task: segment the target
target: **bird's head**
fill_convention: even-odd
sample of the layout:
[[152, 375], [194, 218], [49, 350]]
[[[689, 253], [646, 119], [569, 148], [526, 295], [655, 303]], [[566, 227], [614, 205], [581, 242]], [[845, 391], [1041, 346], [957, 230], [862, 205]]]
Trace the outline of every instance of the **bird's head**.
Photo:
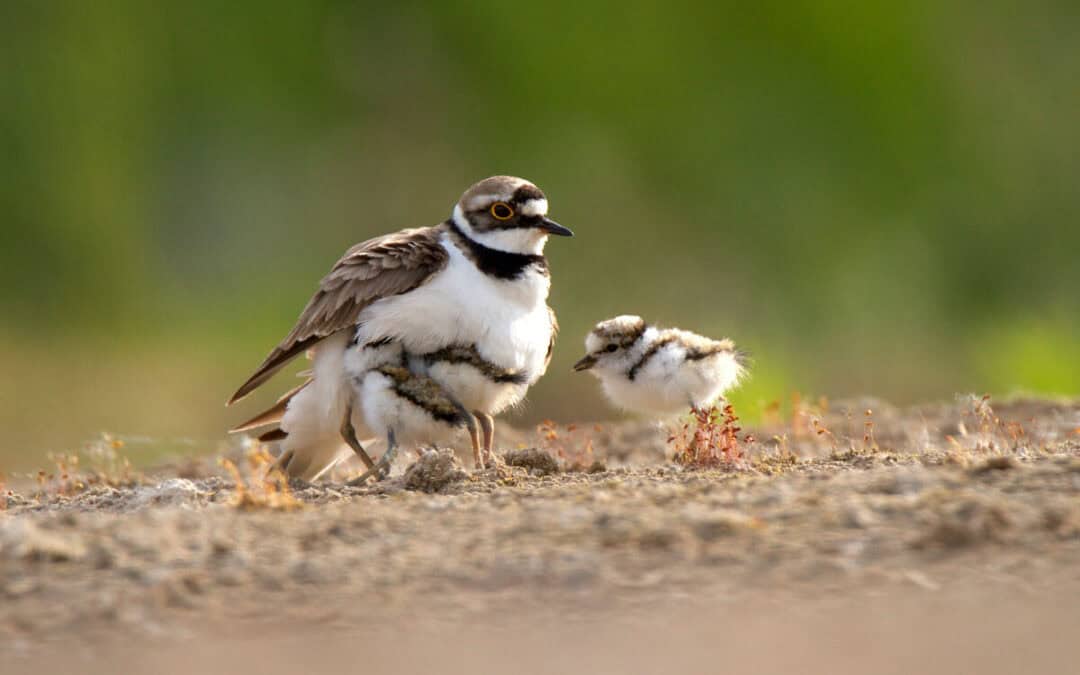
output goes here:
[[547, 217], [548, 201], [543, 192], [528, 180], [510, 176], [495, 176], [480, 181], [465, 191], [453, 211], [452, 222], [469, 238], [492, 249], [521, 254], [541, 254], [549, 235], [573, 236], [572, 231]]
[[585, 341], [586, 355], [573, 365], [575, 371], [595, 369], [599, 371], [624, 371], [631, 367], [640, 354], [642, 345], [645, 341], [649, 327], [641, 317], [632, 315], [622, 315], [598, 323], [587, 335]]

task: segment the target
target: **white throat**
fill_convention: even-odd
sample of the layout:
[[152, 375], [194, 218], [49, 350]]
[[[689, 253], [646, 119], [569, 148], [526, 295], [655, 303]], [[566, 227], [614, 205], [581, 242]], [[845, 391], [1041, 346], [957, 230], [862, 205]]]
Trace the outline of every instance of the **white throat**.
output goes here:
[[460, 205], [455, 206], [452, 217], [453, 222], [467, 237], [489, 248], [505, 252], [522, 254], [541, 255], [547, 242], [548, 236], [545, 232], [532, 228], [521, 228], [480, 232], [476, 231], [467, 220]]

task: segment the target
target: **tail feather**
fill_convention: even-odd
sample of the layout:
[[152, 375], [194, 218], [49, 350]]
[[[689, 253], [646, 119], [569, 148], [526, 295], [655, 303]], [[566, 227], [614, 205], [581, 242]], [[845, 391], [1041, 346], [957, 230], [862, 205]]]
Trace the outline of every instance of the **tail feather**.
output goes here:
[[309, 379], [279, 398], [275, 405], [263, 412], [231, 429], [229, 433], [239, 433], [267, 425], [280, 423], [284, 417], [289, 402], [306, 387], [312, 383], [313, 379]]
[[[341, 427], [352, 392], [345, 375], [344, 359], [349, 339], [347, 332], [341, 332], [324, 340], [313, 348], [312, 367], [305, 382], [286, 394], [270, 409], [237, 426], [233, 431], [245, 431], [272, 424], [277, 424], [258, 438], [264, 441], [280, 441], [281, 454], [272, 468], [281, 470], [287, 477], [313, 481], [324, 475], [341, 460], [353, 454], [341, 435]], [[358, 411], [354, 409], [352, 423], [358, 434], [369, 435]], [[364, 441], [365, 447], [375, 441]]]
[[258, 441], [265, 443], [283, 440], [288, 437], [288, 433], [279, 427], [277, 427], [269, 431], [265, 432], [258, 437]]
[[[339, 431], [352, 393], [345, 376], [344, 359], [349, 337], [343, 332], [326, 339], [315, 347], [310, 384], [297, 391], [286, 404], [279, 428], [287, 434], [281, 441], [282, 452], [290, 455], [282, 467], [287, 476], [312, 481], [324, 474], [351, 451], [345, 443]], [[354, 425], [359, 433], [364, 433], [363, 425], [357, 425], [359, 415], [354, 411]]]

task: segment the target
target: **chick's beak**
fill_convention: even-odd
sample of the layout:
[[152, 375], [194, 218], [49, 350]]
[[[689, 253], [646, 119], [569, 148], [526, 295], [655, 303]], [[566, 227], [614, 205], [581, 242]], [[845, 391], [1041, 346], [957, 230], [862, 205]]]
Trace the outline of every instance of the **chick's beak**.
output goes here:
[[590, 369], [596, 364], [597, 360], [595, 356], [591, 355], [587, 355], [574, 364], [573, 369], [576, 371], [582, 371]]
[[545, 217], [542, 218], [538, 227], [545, 232], [552, 235], [570, 237], [574, 236], [572, 231], [556, 222]]

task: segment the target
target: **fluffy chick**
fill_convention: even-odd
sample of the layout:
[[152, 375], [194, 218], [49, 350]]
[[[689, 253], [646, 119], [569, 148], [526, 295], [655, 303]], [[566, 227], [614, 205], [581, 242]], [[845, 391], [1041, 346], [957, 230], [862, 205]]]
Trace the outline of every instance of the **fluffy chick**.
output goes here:
[[670, 417], [685, 412], [689, 407], [702, 408], [712, 405], [746, 374], [746, 356], [728, 339], [715, 340], [687, 331], [675, 328], [664, 329], [649, 325], [640, 316], [622, 315], [598, 323], [585, 339], [586, 355], [573, 366], [576, 371], [587, 370], [600, 379], [606, 397], [618, 408], [661, 417]]

